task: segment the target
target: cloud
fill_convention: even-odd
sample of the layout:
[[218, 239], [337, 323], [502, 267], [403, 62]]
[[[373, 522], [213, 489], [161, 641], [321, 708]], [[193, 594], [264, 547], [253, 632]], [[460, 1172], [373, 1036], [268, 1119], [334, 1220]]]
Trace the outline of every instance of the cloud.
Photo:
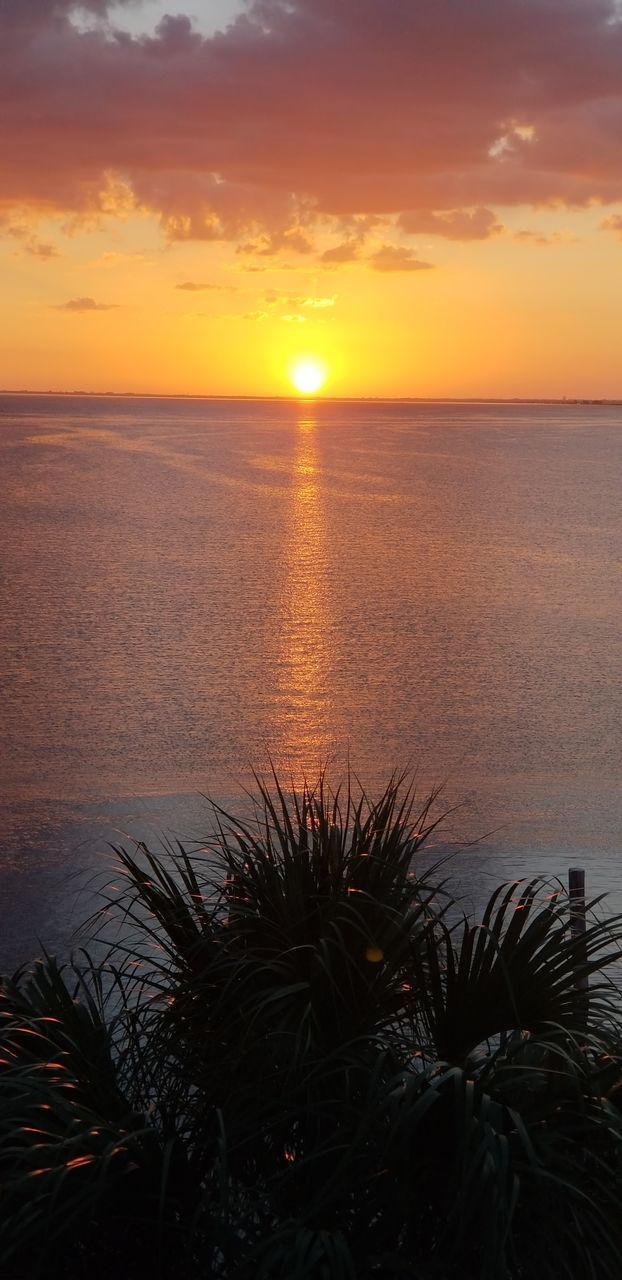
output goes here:
[[360, 243], [355, 240], [347, 240], [324, 251], [321, 255], [320, 261], [328, 265], [338, 265], [355, 261], [360, 257]]
[[285, 290], [275, 288], [271, 288], [265, 294], [263, 298], [264, 303], [270, 307], [273, 308], [279, 305], [288, 306], [299, 306], [301, 302], [301, 296], [292, 294]]
[[190, 292], [213, 291], [235, 291], [236, 286], [232, 285], [226, 285], [203, 282], [185, 281], [176, 285], [176, 289]]
[[58, 248], [53, 243], [39, 240], [27, 224], [13, 222], [9, 219], [0, 215], [0, 233], [19, 242], [22, 252], [44, 261], [61, 256]]
[[501, 233], [503, 228], [493, 211], [484, 207], [479, 207], [472, 210], [458, 209], [437, 212], [422, 210], [407, 211], [400, 214], [397, 223], [400, 228], [409, 234], [428, 234], [441, 236], [449, 239], [462, 241], [487, 239]]
[[61, 256], [57, 247], [50, 242], [44, 242], [33, 238], [24, 243], [24, 251], [30, 255], [45, 261]]
[[86, 312], [102, 312], [117, 309], [118, 304], [105, 304], [96, 302], [92, 297], [78, 297], [69, 300], [62, 304], [57, 304], [55, 309], [61, 311], [81, 313]]
[[334, 296], [309, 296], [304, 298], [301, 305], [305, 308], [318, 310], [322, 310], [334, 307], [337, 298]]
[[321, 254], [320, 261], [328, 266], [336, 266], [357, 261], [361, 255], [361, 250], [372, 232], [386, 223], [388, 219], [375, 215], [353, 215], [341, 217], [338, 221], [340, 229], [346, 233], [346, 238], [335, 245], [330, 247]]
[[133, 210], [156, 213], [169, 240], [228, 240], [242, 245], [248, 258], [311, 253], [317, 228], [332, 229], [342, 238], [320, 256], [326, 266], [357, 260], [362, 242], [351, 219], [402, 216], [401, 228], [454, 238], [477, 239], [497, 234], [494, 209], [500, 205], [577, 206], [622, 201], [619, 149], [622, 130], [622, 27], [614, 0], [440, 0], [395, 0], [252, 0], [226, 31], [203, 38], [185, 14], [164, 18], [153, 35], [138, 37], [112, 30], [114, 11], [105, 0], [88, 0], [80, 7], [109, 22], [81, 30], [70, 19], [78, 10], [69, 0], [0, 0], [0, 206], [81, 217], [124, 216]]
[[553, 241], [552, 237], [544, 233], [526, 229], [520, 229], [513, 232], [513, 238], [518, 241], [537, 245], [542, 247], [549, 246]]
[[622, 239], [622, 215], [618, 214], [614, 214], [603, 220], [600, 225], [602, 229], [612, 231]]
[[411, 249], [405, 247], [383, 244], [380, 248], [370, 255], [367, 260], [374, 270], [384, 272], [417, 271], [431, 269], [433, 264], [418, 259]]
[[336, 300], [336, 296], [322, 296], [298, 294], [292, 294], [280, 289], [270, 289], [264, 296], [264, 301], [269, 307], [286, 306], [297, 308], [304, 308], [316, 310], [323, 310], [334, 307]]
[[571, 233], [563, 231], [559, 231], [548, 233], [526, 229], [520, 229], [512, 232], [512, 238], [520, 242], [530, 243], [542, 247], [576, 243], [576, 237]]
[[273, 256], [285, 249], [289, 249], [304, 255], [313, 251], [313, 244], [306, 233], [299, 227], [290, 227], [283, 230], [269, 234], [262, 234], [256, 240], [246, 242], [240, 245], [238, 252], [265, 257]]

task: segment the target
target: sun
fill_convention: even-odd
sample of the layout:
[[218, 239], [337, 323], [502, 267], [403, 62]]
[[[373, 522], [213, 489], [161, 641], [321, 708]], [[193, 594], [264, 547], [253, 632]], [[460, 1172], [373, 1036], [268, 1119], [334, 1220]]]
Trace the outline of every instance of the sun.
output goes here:
[[312, 395], [320, 389], [327, 377], [327, 369], [323, 361], [314, 356], [305, 356], [294, 359], [289, 370], [289, 377], [297, 391], [302, 395]]

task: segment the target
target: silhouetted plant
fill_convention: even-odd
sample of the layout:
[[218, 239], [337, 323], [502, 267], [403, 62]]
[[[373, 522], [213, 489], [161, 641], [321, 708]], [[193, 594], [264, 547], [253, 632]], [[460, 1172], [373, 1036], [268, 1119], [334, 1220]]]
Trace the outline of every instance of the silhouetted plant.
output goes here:
[[[479, 925], [461, 920], [437, 869], [423, 871], [420, 851], [437, 824], [437, 792], [418, 805], [408, 778], [396, 775], [376, 802], [350, 784], [334, 793], [322, 774], [316, 785], [287, 788], [274, 773], [269, 783], [257, 778], [253, 811], [241, 820], [212, 805], [213, 832], [200, 850], [172, 849], [156, 856], [143, 845], [116, 851], [126, 888], [108, 896], [98, 946], [113, 914], [120, 926], [117, 941], [97, 964], [84, 952], [64, 969], [49, 959], [3, 983], [1, 991], [0, 1176], [3, 1186], [0, 1257], [6, 1276], [102, 1276], [268, 1280], [413, 1276], [427, 1280], [620, 1279], [622, 1255], [618, 1210], [622, 1122], [616, 1100], [620, 1085], [621, 1019], [616, 987], [606, 974], [621, 952], [622, 920], [591, 921], [584, 942], [572, 937], [564, 892], [537, 881], [496, 890]], [[590, 978], [589, 1000], [579, 982]]]

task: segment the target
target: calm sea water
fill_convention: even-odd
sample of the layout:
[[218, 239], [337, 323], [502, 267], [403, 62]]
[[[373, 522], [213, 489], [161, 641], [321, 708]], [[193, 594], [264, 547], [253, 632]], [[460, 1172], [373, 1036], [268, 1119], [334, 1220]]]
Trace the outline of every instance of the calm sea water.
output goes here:
[[0, 960], [7, 965], [29, 957], [41, 942], [63, 951], [85, 902], [75, 906], [75, 871], [95, 872], [106, 863], [107, 840], [138, 833], [195, 836], [207, 827], [200, 792], [230, 800], [269, 753], [298, 777], [328, 760], [335, 778], [348, 758], [372, 789], [397, 765], [418, 766], [422, 788], [446, 779], [446, 804], [462, 803], [444, 829], [447, 841], [495, 833], [454, 859], [454, 878], [470, 902], [498, 881], [535, 871], [564, 875], [570, 862], [586, 864], [591, 891], [610, 891], [612, 906], [622, 909], [622, 714], [621, 589], [622, 408], [615, 406], [344, 402], [312, 403], [0, 396], [2, 578], [0, 618], [3, 790], [0, 806]]

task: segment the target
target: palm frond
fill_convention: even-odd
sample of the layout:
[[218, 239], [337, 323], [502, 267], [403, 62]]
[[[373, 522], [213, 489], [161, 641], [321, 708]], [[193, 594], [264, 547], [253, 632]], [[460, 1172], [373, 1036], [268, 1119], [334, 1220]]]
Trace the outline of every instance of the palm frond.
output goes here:
[[404, 1274], [422, 1280], [620, 1280], [622, 1239], [617, 1206], [622, 1188], [622, 1020], [616, 975], [622, 941], [622, 919], [591, 918], [584, 936], [575, 937], [564, 892], [537, 880], [500, 887], [491, 897], [480, 922], [460, 921], [439, 864], [425, 870], [421, 853], [439, 821], [438, 790], [419, 801], [409, 776], [396, 773], [374, 800], [353, 775], [333, 789], [323, 771], [314, 783], [286, 784], [273, 767], [265, 779], [257, 774], [250, 807], [240, 819], [213, 802], [209, 835], [194, 851], [177, 842], [157, 854], [141, 842], [115, 851], [123, 888], [105, 890], [91, 945], [63, 967], [50, 958], [0, 985], [0, 1174], [6, 1211], [0, 1223], [0, 1263], [5, 1272], [54, 1280], [119, 1273], [138, 1280], [146, 1273], [167, 1280], [291, 1280], [387, 1280]]

